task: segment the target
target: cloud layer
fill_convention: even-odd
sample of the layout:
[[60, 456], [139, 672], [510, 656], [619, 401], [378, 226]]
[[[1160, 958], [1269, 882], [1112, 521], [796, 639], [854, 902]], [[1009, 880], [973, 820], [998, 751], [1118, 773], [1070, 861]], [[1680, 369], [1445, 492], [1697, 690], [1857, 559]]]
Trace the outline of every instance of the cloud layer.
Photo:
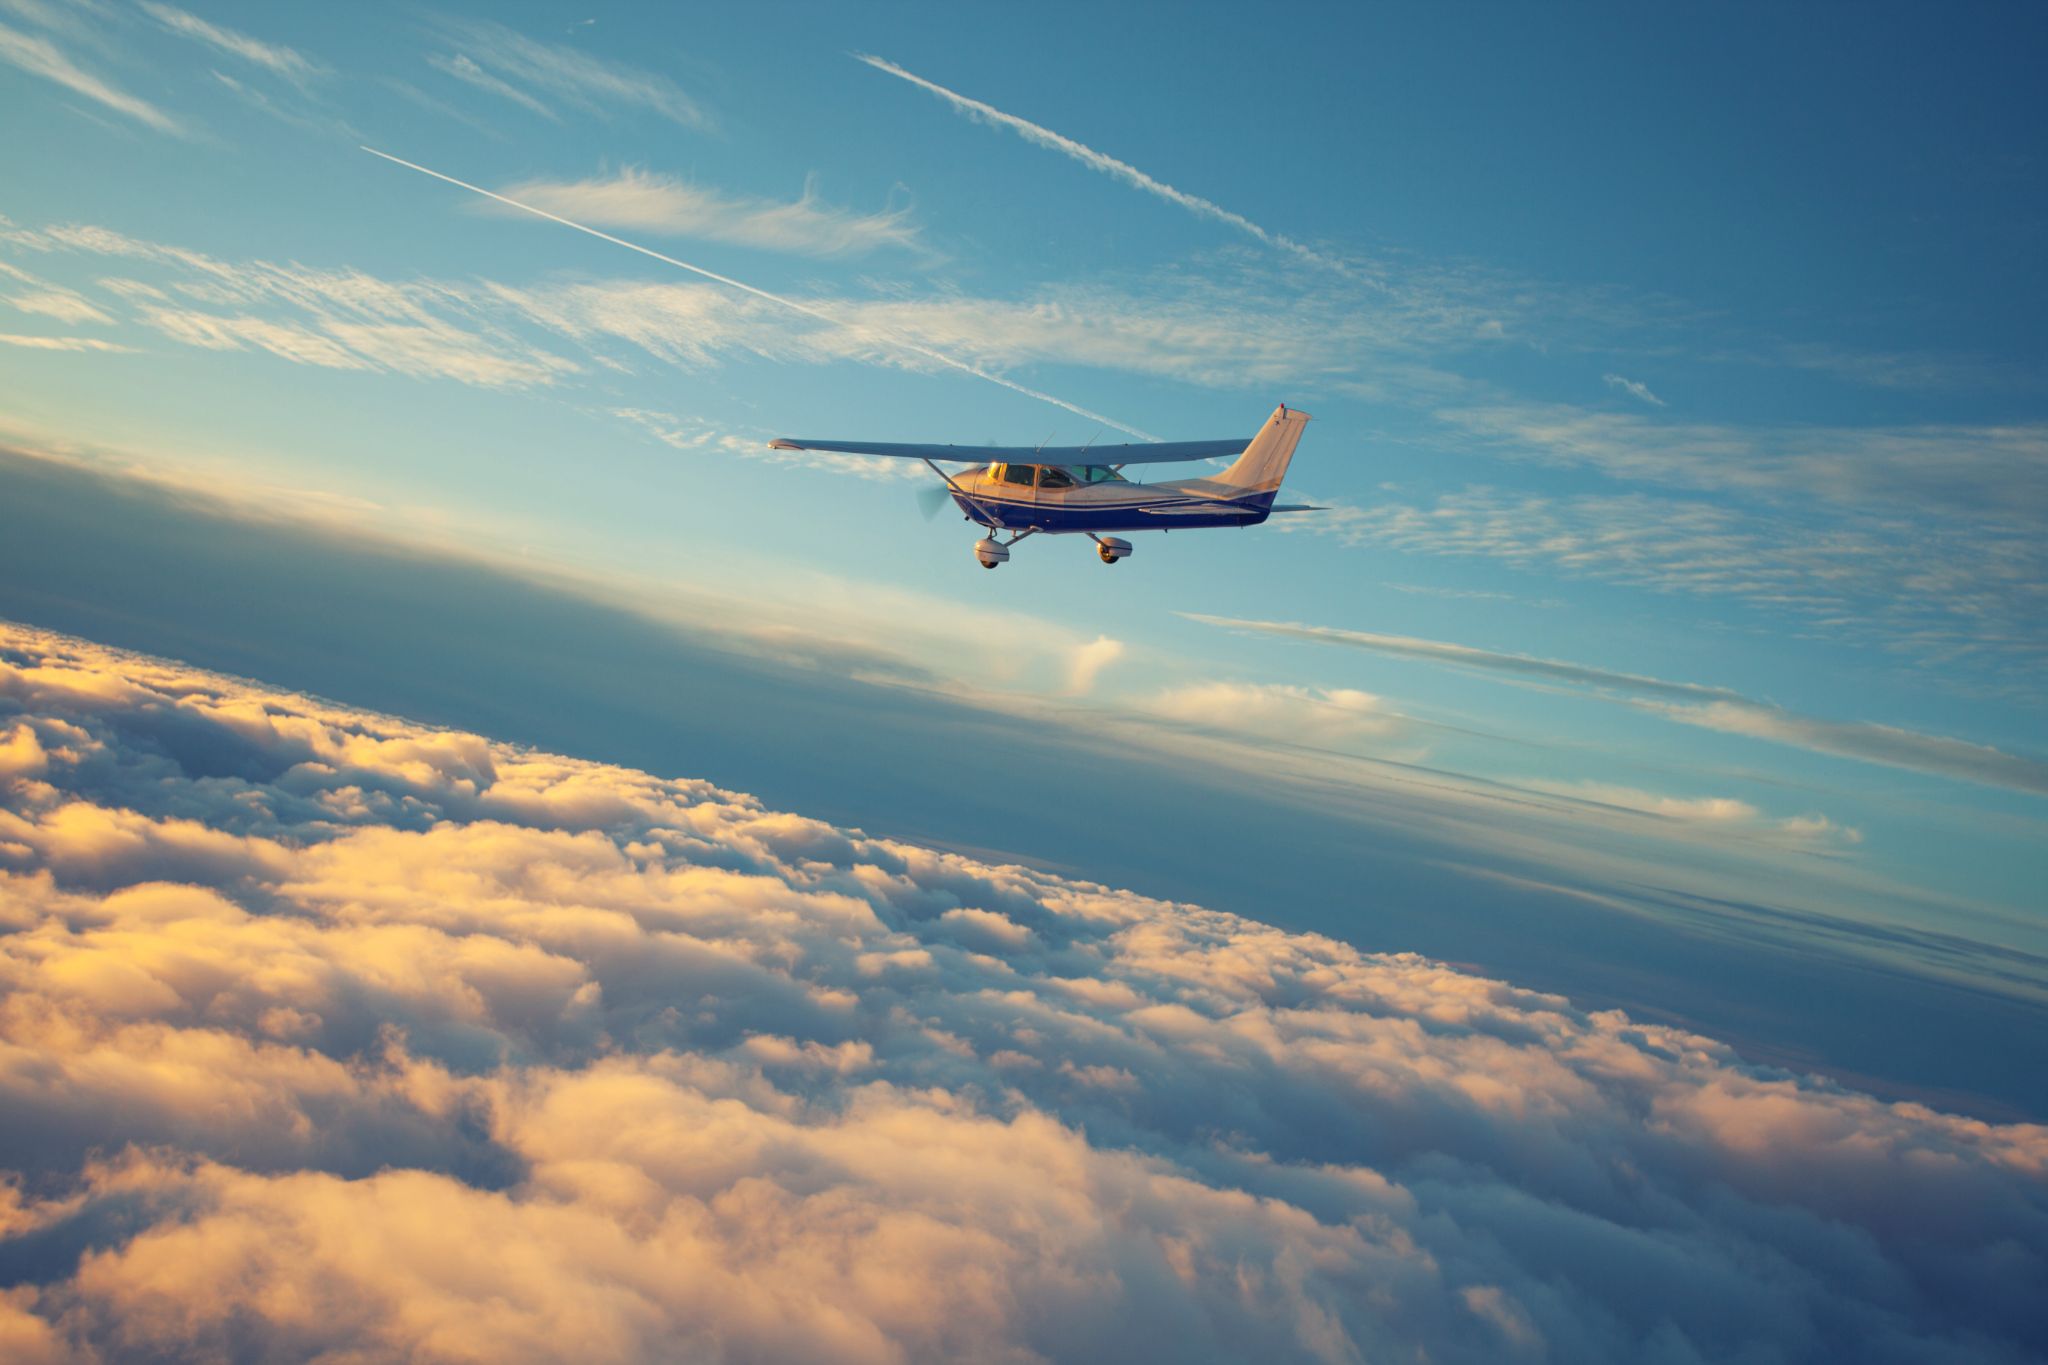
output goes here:
[[16, 1359], [185, 1354], [399, 1359], [910, 1358], [1643, 1359], [2023, 1359], [2047, 1346], [2048, 1128], [1973, 1122], [1740, 1065], [1723, 1046], [1404, 956], [1374, 956], [1238, 918], [837, 830], [712, 787], [493, 745], [11, 626], [0, 633], [0, 1164], [14, 1176], [0, 1191], [0, 1335]]

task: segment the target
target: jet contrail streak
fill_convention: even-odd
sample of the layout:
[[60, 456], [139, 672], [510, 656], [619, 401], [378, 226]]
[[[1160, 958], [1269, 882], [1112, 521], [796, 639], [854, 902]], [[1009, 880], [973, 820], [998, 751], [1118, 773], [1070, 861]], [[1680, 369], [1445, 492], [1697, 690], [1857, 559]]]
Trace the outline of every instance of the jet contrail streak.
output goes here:
[[1281, 234], [1274, 233], [1247, 218], [1206, 199], [1170, 186], [1133, 166], [1051, 130], [925, 79], [883, 58], [869, 54], [852, 53], [858, 61], [931, 92], [968, 115], [1014, 131], [1027, 140], [1064, 155], [1202, 217], [1221, 222], [1251, 236], [1265, 244], [1349, 277], [1359, 278], [1350, 267]]
[[[781, 296], [558, 215], [373, 148], [359, 144], [359, 150], [522, 211], [606, 241], [837, 327], [860, 330], [825, 311]], [[1038, 391], [879, 328], [867, 328], [896, 347], [1145, 440], [1156, 441], [1158, 437], [1042, 391]]]

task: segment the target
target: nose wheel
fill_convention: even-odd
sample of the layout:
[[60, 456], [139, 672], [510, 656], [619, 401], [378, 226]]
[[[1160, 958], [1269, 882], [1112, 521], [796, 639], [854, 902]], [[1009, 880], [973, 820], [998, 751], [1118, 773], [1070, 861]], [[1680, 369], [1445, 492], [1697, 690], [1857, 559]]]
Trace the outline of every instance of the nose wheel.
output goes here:
[[991, 534], [978, 541], [974, 547], [974, 554], [977, 561], [984, 569], [993, 569], [1010, 559], [1009, 545], [1022, 536], [1014, 536], [1010, 542], [999, 541]]

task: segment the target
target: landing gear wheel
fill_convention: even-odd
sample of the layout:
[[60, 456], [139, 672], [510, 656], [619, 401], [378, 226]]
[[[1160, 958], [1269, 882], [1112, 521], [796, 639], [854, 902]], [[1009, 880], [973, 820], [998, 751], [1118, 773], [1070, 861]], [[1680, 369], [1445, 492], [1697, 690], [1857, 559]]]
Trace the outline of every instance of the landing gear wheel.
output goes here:
[[1100, 545], [1098, 549], [1098, 557], [1106, 564], [1115, 564], [1121, 558], [1105, 545]]
[[988, 560], [980, 560], [981, 566], [985, 569], [992, 570], [997, 567], [1000, 561]]

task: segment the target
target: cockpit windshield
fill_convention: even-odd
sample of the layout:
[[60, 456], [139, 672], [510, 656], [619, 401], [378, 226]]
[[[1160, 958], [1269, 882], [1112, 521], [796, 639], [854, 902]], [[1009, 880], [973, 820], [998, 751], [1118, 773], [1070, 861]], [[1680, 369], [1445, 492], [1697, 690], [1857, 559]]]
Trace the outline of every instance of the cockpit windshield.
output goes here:
[[962, 477], [982, 477], [992, 482], [1027, 487], [1035, 486], [1041, 489], [1063, 489], [1076, 486], [1112, 482], [1127, 482], [1122, 474], [1107, 466], [1077, 466], [1071, 467], [997, 463], [963, 472]]

